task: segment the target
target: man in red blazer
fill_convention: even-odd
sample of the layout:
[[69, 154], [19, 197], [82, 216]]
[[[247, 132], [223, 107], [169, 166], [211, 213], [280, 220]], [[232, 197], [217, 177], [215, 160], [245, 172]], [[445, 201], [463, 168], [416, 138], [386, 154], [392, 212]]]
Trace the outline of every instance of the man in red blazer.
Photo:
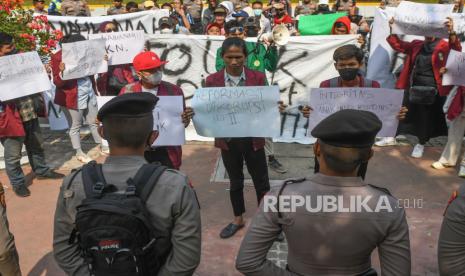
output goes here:
[[[120, 95], [127, 93], [133, 93], [146, 92], [151, 93], [157, 96], [182, 96], [184, 100], [184, 95], [182, 89], [178, 86], [162, 80], [163, 75], [162, 66], [168, 62], [162, 60], [154, 53], [150, 51], [139, 53], [133, 60], [133, 65], [137, 75], [139, 76], [140, 81], [132, 83], [127, 85], [121, 90]], [[162, 147], [153, 147], [149, 150], [145, 152], [145, 157], [148, 162], [159, 162], [167, 167], [179, 170], [182, 162], [182, 146], [164, 146]], [[186, 128], [189, 124], [194, 111], [189, 107], [186, 107], [184, 101], [184, 111], [182, 115], [182, 120]]]

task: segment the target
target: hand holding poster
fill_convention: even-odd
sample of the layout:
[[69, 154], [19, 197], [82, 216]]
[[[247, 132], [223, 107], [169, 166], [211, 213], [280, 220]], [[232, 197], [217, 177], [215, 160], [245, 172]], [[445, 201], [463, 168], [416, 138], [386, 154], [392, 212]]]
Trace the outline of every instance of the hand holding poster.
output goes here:
[[195, 114], [193, 120], [196, 131], [199, 135], [209, 137], [275, 137], [279, 135], [280, 115], [277, 103], [279, 100], [279, 90], [278, 86], [258, 86], [256, 87], [233, 87], [203, 88], [196, 90], [191, 104]]
[[397, 114], [399, 113], [402, 104], [403, 96], [403, 90], [386, 89], [366, 88], [313, 88], [310, 93], [310, 105], [313, 109], [309, 119], [308, 133], [310, 133], [317, 124], [328, 116], [340, 110], [347, 109], [363, 110], [375, 113], [382, 122], [383, 126], [377, 136], [380, 137], [395, 137], [398, 124]]
[[[159, 135], [153, 146], [175, 146], [185, 144], [185, 127], [182, 121], [181, 115], [183, 111], [183, 96], [158, 96], [159, 99], [153, 112], [154, 120], [154, 127], [153, 129], [158, 131]], [[99, 110], [102, 106], [113, 98], [112, 96], [100, 96], [96, 98]], [[103, 144], [108, 144], [105, 140]]]
[[0, 101], [5, 101], [14, 99], [49, 90], [51, 89], [51, 83], [45, 69], [37, 52], [27, 52], [13, 55], [9, 55], [0, 57]]
[[90, 40], [97, 39], [105, 39], [106, 43], [105, 49], [108, 56], [108, 65], [112, 65], [127, 64], [132, 63], [134, 57], [139, 53], [144, 50], [144, 43], [145, 43], [143, 31], [129, 31], [127, 32], [114, 32], [106, 33], [90, 34], [89, 37]]
[[458, 85], [465, 86], [465, 53], [459, 52], [451, 49], [446, 65], [447, 71], [443, 76], [443, 85]]
[[448, 31], [444, 24], [447, 20], [447, 17], [451, 17], [454, 6], [453, 4], [423, 4], [406, 1], [402, 1], [397, 8], [394, 16], [395, 22], [392, 31], [395, 34], [400, 34], [415, 35], [435, 37], [446, 38], [449, 36]]
[[108, 63], [105, 59], [106, 52], [105, 51], [105, 40], [101, 39], [94, 40], [88, 40], [69, 43], [64, 43], [62, 46], [62, 61], [65, 65], [65, 68], [62, 79], [65, 80], [76, 79], [100, 73], [107, 72], [108, 68]]

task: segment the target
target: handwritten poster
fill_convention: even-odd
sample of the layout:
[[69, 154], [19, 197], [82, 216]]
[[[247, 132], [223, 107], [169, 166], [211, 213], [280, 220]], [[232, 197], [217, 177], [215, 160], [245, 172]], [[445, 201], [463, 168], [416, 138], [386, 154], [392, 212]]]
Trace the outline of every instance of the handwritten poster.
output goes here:
[[465, 53], [459, 52], [452, 49], [449, 54], [448, 59], [446, 64], [447, 72], [443, 76], [443, 85], [456, 85], [465, 86]]
[[51, 130], [64, 130], [69, 128], [69, 125], [66, 116], [62, 107], [54, 103], [55, 93], [55, 88], [54, 84], [52, 89], [44, 92], [43, 94], [46, 106], [48, 116], [49, 124]]
[[401, 34], [425, 36], [445, 38], [449, 36], [448, 31], [444, 24], [447, 20], [447, 17], [451, 17], [454, 6], [453, 4], [423, 4], [406, 1], [402, 1], [396, 10], [394, 16], [395, 22], [392, 30], [394, 34]]
[[144, 50], [144, 31], [140, 30], [138, 31], [118, 32], [104, 33], [90, 34], [88, 39], [105, 39], [106, 43], [105, 49], [108, 56], [108, 65], [131, 64], [133, 60], [136, 55]]
[[280, 122], [280, 115], [277, 102], [279, 101], [279, 90], [278, 86], [261, 86], [259, 87], [232, 87], [210, 88], [203, 88], [196, 90], [191, 103], [195, 113], [193, 120], [196, 131], [199, 135], [207, 137], [275, 137], [279, 136]]
[[340, 110], [348, 109], [363, 110], [375, 113], [382, 122], [383, 126], [377, 136], [380, 137], [395, 137], [398, 125], [397, 115], [401, 108], [403, 97], [403, 90], [368, 88], [312, 88], [310, 94], [310, 105], [313, 110], [310, 115], [309, 122], [308, 133], [310, 134], [314, 127], [320, 122], [328, 116]]
[[[183, 112], [183, 96], [158, 96], [159, 99], [153, 112], [154, 120], [154, 125], [153, 129], [158, 131], [159, 135], [153, 146], [176, 146], [185, 144], [185, 127], [182, 121], [181, 115]], [[113, 98], [112, 96], [100, 96], [96, 98], [99, 110], [102, 106]], [[103, 145], [108, 145], [107, 141], [104, 141]]]
[[6, 101], [30, 95], [49, 90], [51, 89], [51, 83], [44, 67], [37, 52], [27, 52], [13, 55], [9, 55], [0, 57], [0, 101]]
[[65, 80], [83, 78], [81, 77], [90, 76], [99, 73], [107, 72], [108, 67], [108, 63], [105, 59], [105, 39], [96, 39], [94, 40], [88, 40], [62, 44], [62, 61], [65, 65], [65, 68], [62, 79]]

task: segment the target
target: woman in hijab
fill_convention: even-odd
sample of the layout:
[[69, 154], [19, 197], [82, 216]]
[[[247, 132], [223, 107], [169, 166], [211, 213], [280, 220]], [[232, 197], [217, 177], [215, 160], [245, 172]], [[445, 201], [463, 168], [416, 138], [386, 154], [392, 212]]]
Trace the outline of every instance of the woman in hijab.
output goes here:
[[220, 3], [219, 6], [223, 6], [227, 11], [227, 13], [225, 21], [227, 22], [235, 19], [234, 18], [232, 15], [234, 11], [234, 4], [230, 1], [224, 1]]

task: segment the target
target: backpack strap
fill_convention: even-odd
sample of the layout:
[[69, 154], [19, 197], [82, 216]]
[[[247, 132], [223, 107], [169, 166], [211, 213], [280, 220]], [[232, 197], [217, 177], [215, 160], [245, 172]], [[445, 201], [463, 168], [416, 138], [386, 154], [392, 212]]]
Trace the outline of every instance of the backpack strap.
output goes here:
[[277, 198], [277, 204], [278, 216], [281, 220], [282, 216], [282, 215], [280, 211], [279, 200], [280, 202], [279, 197], [282, 195], [283, 191], [288, 184], [297, 183], [298, 183], [302, 182], [306, 180], [306, 178], [299, 178], [295, 179], [291, 179], [285, 180], [278, 193]]
[[127, 180], [128, 186], [128, 190], [131, 186], [135, 186], [135, 193], [141, 200], [145, 204], [153, 189], [157, 183], [160, 177], [167, 168], [168, 167], [157, 164], [144, 164], [138, 171], [135, 176]]
[[339, 87], [339, 77], [336, 77], [329, 80], [329, 87], [332, 88]]
[[85, 193], [87, 198], [101, 198], [102, 195], [107, 184], [104, 177], [102, 170], [102, 165], [98, 164], [94, 161], [92, 161], [82, 167], [82, 179]]

